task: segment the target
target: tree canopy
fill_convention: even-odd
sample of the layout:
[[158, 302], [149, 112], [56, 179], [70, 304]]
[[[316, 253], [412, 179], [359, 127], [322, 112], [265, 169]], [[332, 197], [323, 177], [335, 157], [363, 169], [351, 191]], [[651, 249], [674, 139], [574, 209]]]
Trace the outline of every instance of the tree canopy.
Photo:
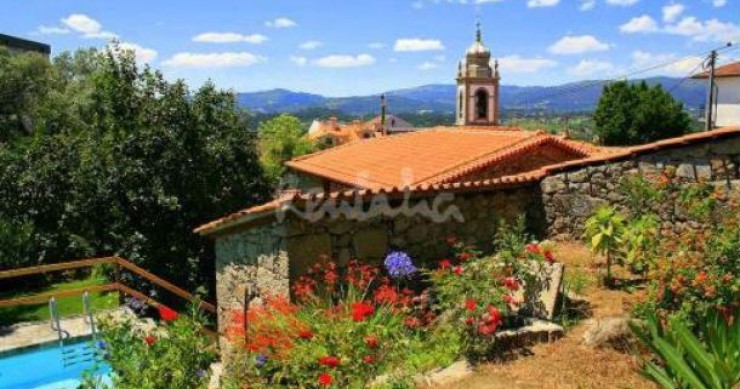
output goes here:
[[682, 135], [691, 131], [691, 120], [688, 114], [683, 111], [683, 104], [677, 101], [659, 85], [650, 87], [644, 82], [633, 84], [623, 81], [605, 86], [594, 115], [595, 133], [603, 144], [608, 146], [642, 144]]
[[0, 94], [0, 247], [0, 269], [112, 254], [121, 255], [147, 267], [154, 272], [192, 287], [210, 284], [214, 275], [213, 251], [205, 240], [192, 233], [194, 227], [222, 215], [265, 200], [270, 190], [258, 160], [255, 135], [247, 129], [246, 115], [238, 109], [234, 94], [217, 90], [210, 82], [193, 92], [181, 81], [167, 82], [160, 73], [138, 65], [131, 52], [86, 50], [58, 56], [51, 65], [31, 54], [13, 56], [0, 52], [0, 86], [11, 85], [12, 92], [3, 88]]
[[296, 117], [288, 115], [281, 115], [261, 123], [258, 128], [259, 140], [260, 160], [267, 176], [272, 182], [276, 182], [281, 178], [285, 171], [284, 162], [296, 157], [302, 155], [315, 151], [315, 145], [309, 140], [305, 138], [305, 132], [300, 120]]

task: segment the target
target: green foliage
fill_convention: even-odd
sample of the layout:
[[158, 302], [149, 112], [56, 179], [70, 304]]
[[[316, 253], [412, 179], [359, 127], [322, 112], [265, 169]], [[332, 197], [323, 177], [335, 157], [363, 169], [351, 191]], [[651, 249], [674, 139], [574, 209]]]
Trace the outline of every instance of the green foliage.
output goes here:
[[625, 177], [620, 183], [620, 191], [624, 196], [626, 200], [626, 205], [633, 217], [639, 217], [652, 212], [655, 205], [663, 202], [666, 198], [666, 191], [662, 188], [650, 183], [643, 175], [639, 174]]
[[626, 224], [623, 236], [624, 248], [624, 255], [625, 263], [635, 272], [645, 272], [657, 254], [657, 250], [659, 233], [659, 222], [658, 217], [652, 214], [646, 214], [636, 218], [630, 219]]
[[[193, 92], [181, 81], [167, 82], [159, 72], [137, 66], [132, 53], [90, 51], [59, 55], [49, 69], [51, 81], [44, 80], [45, 90], [33, 95], [34, 110], [29, 113], [20, 107], [6, 117], [25, 115], [31, 118], [33, 133], [0, 148], [0, 261], [0, 269], [61, 261], [85, 257], [116, 254], [126, 257], [156, 273], [191, 288], [212, 283], [213, 249], [191, 232], [194, 227], [245, 206], [263, 201], [270, 189], [263, 178], [256, 151], [256, 140], [246, 129], [245, 116], [238, 110], [233, 94], [219, 91], [210, 83]], [[0, 132], [7, 134], [18, 129], [0, 119]], [[6, 82], [6, 72], [0, 72], [0, 83]], [[16, 72], [23, 72], [24, 67], [14, 66]]]
[[626, 222], [624, 216], [618, 213], [616, 209], [612, 207], [600, 207], [586, 222], [584, 232], [584, 236], [589, 243], [594, 253], [599, 253], [606, 256], [607, 262], [607, 268], [606, 285], [612, 285], [613, 281], [611, 271], [612, 262], [619, 259], [621, 245], [623, 242]]
[[646, 360], [643, 365], [643, 375], [663, 388], [722, 389], [735, 389], [740, 382], [740, 320], [738, 320], [739, 311], [735, 313], [734, 318], [730, 315], [723, 316], [713, 309], [703, 318], [697, 327], [700, 337], [696, 336], [682, 320], [678, 319], [671, 320], [669, 324], [664, 326], [655, 314], [649, 315], [645, 321], [644, 326], [635, 323], [631, 325], [633, 331], [644, 344], [658, 357], [658, 361]]
[[285, 171], [284, 162], [299, 156], [307, 154], [312, 152], [316, 149], [314, 144], [304, 136], [305, 132], [299, 119], [293, 116], [287, 115], [282, 115], [261, 123], [258, 128], [259, 138], [259, 142], [260, 160], [267, 176], [272, 182], [276, 182], [281, 178]]
[[112, 367], [114, 387], [118, 389], [161, 389], [174, 388], [191, 389], [208, 387], [210, 364], [216, 360], [216, 353], [211, 340], [200, 331], [206, 320], [193, 309], [191, 315], [181, 315], [175, 322], [162, 323], [153, 330], [146, 330], [136, 321], [130, 317], [122, 318], [111, 318], [100, 320], [99, 325], [106, 352], [105, 360]]
[[595, 133], [599, 136], [602, 143], [606, 145], [631, 145], [642, 144], [682, 135], [690, 131], [691, 125], [691, 119], [683, 110], [683, 104], [677, 101], [659, 85], [650, 87], [644, 82], [636, 84], [631, 84], [625, 81], [621, 81], [605, 86], [603, 93], [593, 117], [595, 124]]

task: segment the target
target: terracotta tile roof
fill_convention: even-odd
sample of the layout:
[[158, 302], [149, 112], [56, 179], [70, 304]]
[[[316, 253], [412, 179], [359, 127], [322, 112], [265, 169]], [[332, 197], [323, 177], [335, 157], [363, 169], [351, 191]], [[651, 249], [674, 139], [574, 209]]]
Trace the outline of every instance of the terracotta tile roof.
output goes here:
[[286, 163], [288, 167], [301, 172], [360, 188], [401, 187], [428, 183], [447, 182], [473, 171], [501, 161], [543, 144], [555, 144], [571, 152], [578, 158], [591, 155], [599, 149], [547, 135], [542, 132], [529, 132], [509, 127], [471, 127], [438, 127], [395, 136], [370, 139], [360, 143], [352, 143], [308, 155]]
[[536, 183], [549, 175], [563, 172], [573, 169], [636, 157], [645, 153], [710, 141], [728, 137], [740, 135], [740, 126], [724, 128], [708, 132], [702, 132], [664, 140], [644, 145], [611, 150], [594, 156], [568, 162], [551, 165], [532, 171], [501, 178], [450, 183], [423, 184], [402, 188], [395, 186], [339, 191], [328, 193], [303, 193], [298, 191], [286, 192], [280, 198], [258, 206], [245, 209], [203, 225], [195, 229], [196, 234], [209, 235], [221, 230], [272, 215], [285, 204], [289, 202], [319, 201], [325, 199], [337, 200], [344, 199], [365, 198], [380, 194], [384, 194], [390, 197], [406, 195], [410, 193], [416, 196], [430, 195], [445, 191], [458, 193], [463, 192], [515, 188]]
[[[730, 63], [719, 67], [715, 69], [715, 77], [740, 77], [740, 61], [732, 63]], [[701, 73], [692, 76], [692, 78], [697, 79], [704, 79], [709, 77], [709, 71]]]

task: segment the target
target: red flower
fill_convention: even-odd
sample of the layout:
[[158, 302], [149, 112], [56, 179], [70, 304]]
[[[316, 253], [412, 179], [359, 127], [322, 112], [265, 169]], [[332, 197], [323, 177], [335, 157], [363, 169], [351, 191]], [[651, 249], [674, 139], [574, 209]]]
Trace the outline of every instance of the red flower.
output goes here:
[[450, 260], [446, 259], [444, 259], [439, 262], [439, 267], [444, 270], [445, 270], [451, 267], [451, 263]]
[[333, 379], [331, 375], [326, 373], [321, 373], [318, 377], [318, 383], [323, 386], [330, 386], [333, 381]]
[[493, 306], [489, 306], [488, 309], [488, 317], [487, 321], [489, 324], [498, 326], [501, 322], [501, 316], [500, 312], [497, 308]]
[[551, 251], [547, 250], [544, 252], [544, 256], [546, 260], [550, 263], [553, 263], [555, 260], [554, 256]]
[[374, 357], [370, 355], [363, 357], [363, 361], [366, 363], [370, 364], [374, 362]]
[[540, 246], [534, 243], [530, 243], [532, 244], [528, 244], [525, 248], [527, 252], [534, 254], [539, 254], [540, 252]]
[[158, 306], [158, 311], [161, 319], [167, 322], [171, 322], [177, 320], [178, 316], [177, 312], [163, 305]]
[[475, 299], [467, 299], [465, 302], [465, 306], [467, 310], [471, 312], [476, 310], [477, 306], [477, 303]]
[[707, 275], [705, 271], [700, 271], [702, 272], [698, 273], [695, 279], [695, 284], [698, 284], [703, 282], [706, 281], [707, 277]]
[[359, 322], [364, 321], [368, 317], [374, 314], [374, 307], [371, 305], [364, 302], [361, 302], [352, 304], [352, 317], [354, 321]]
[[519, 283], [517, 279], [512, 277], [508, 277], [503, 280], [503, 282], [504, 286], [508, 289], [512, 291], [515, 291], [519, 289]]
[[314, 335], [312, 331], [307, 329], [305, 330], [300, 330], [298, 334], [299, 338], [306, 340], [310, 340], [312, 339]]
[[377, 337], [373, 336], [368, 336], [364, 341], [366, 345], [370, 348], [374, 349], [378, 347], [378, 342], [379, 344]]
[[490, 324], [480, 323], [478, 327], [478, 332], [483, 335], [488, 336], [492, 335], [496, 332], [497, 328], [497, 325]]
[[408, 327], [412, 329], [414, 329], [420, 327], [422, 323], [421, 322], [419, 318], [413, 316], [409, 316], [404, 320], [404, 324]]
[[460, 253], [458, 256], [458, 257], [461, 261], [465, 261], [468, 260], [473, 257], [473, 255], [469, 253]]
[[147, 345], [152, 346], [155, 342], [156, 344], [156, 339], [155, 337], [150, 335], [151, 336], [148, 336], [144, 337], [144, 340]]
[[321, 365], [326, 366], [331, 368], [335, 368], [339, 366], [340, 364], [340, 358], [332, 356], [325, 356], [320, 358], [319, 357], [318, 363]]
[[458, 275], [462, 275], [464, 271], [464, 269], [460, 266], [456, 266], [453, 270], [454, 274]]
[[472, 325], [474, 322], [474, 318], [472, 317], [468, 317], [467, 319], [466, 317], [465, 323], [468, 325]]

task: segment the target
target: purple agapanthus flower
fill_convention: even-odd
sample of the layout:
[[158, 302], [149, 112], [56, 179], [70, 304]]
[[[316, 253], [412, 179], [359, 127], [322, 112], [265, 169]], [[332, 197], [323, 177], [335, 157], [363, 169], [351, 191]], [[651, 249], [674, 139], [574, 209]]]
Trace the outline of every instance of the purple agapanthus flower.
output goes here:
[[394, 278], [408, 277], [410, 275], [414, 273], [418, 270], [414, 265], [411, 258], [407, 253], [400, 251], [395, 251], [388, 254], [385, 259], [384, 264], [389, 274]]
[[268, 359], [269, 358], [265, 355], [261, 354], [256, 357], [256, 359], [255, 366], [258, 368], [262, 368], [266, 363]]

